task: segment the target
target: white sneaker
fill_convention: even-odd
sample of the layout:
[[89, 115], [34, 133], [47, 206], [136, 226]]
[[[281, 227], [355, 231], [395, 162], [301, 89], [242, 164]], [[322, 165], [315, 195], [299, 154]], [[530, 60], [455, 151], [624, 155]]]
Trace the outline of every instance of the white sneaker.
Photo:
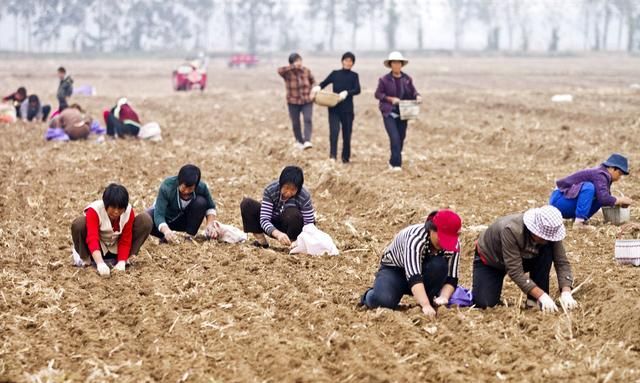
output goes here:
[[309, 149], [313, 147], [312, 143], [309, 141], [305, 141], [303, 145], [303, 149]]
[[402, 167], [396, 166], [391, 166], [390, 164], [389, 169], [390, 171], [395, 172], [400, 172], [402, 171]]
[[304, 150], [305, 149], [304, 144], [298, 142], [297, 141], [294, 145], [296, 149], [300, 150]]

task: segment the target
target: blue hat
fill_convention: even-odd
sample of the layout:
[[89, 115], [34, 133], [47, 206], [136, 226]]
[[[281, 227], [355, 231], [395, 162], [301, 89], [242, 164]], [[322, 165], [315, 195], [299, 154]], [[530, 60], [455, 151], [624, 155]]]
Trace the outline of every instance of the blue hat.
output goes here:
[[628, 162], [627, 158], [620, 154], [614, 153], [604, 162], [602, 164], [603, 166], [608, 167], [613, 167], [618, 169], [622, 171], [625, 175], [629, 175]]

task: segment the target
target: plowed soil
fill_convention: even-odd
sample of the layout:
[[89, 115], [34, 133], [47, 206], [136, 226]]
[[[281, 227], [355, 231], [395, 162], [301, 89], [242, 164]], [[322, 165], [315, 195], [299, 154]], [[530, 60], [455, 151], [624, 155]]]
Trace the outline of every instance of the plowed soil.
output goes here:
[[[360, 58], [353, 69], [359, 72], [364, 91], [357, 97], [351, 166], [329, 163], [327, 110], [314, 108], [314, 149], [303, 152], [294, 149], [284, 98], [284, 86], [274, 70], [281, 61], [265, 61], [255, 70], [229, 70], [221, 59], [210, 63], [208, 90], [177, 93], [171, 89], [170, 73], [180, 60], [144, 60], [8, 59], [0, 61], [0, 88], [5, 94], [21, 85], [53, 103], [56, 86], [55, 69], [64, 63], [78, 84], [96, 85], [98, 96], [74, 98], [97, 118], [121, 96], [127, 96], [144, 121], [158, 121], [165, 139], [158, 143], [133, 140], [45, 143], [45, 125], [21, 123], [0, 127], [0, 381], [207, 381], [252, 382], [563, 381], [631, 382], [640, 380], [640, 269], [618, 265], [612, 257], [618, 228], [604, 223], [600, 214], [594, 218], [595, 233], [569, 233], [565, 242], [575, 273], [579, 310], [549, 315], [521, 308], [521, 293], [508, 281], [502, 295], [508, 305], [493, 309], [439, 309], [437, 321], [429, 321], [407, 296], [400, 311], [357, 309], [358, 298], [372, 283], [382, 250], [400, 228], [418, 222], [435, 207], [454, 208], [464, 219], [461, 285], [471, 287], [471, 250], [480, 228], [502, 215], [545, 204], [557, 178], [598, 163], [617, 150], [630, 156], [632, 174], [613, 188], [640, 201], [636, 171], [640, 166], [640, 91], [629, 86], [640, 81], [640, 61], [635, 57], [597, 57], [581, 58], [416, 58], [405, 68], [425, 98], [419, 121], [410, 122], [403, 173], [387, 172], [388, 140], [373, 95], [377, 78], [385, 72], [380, 58]], [[249, 246], [199, 242], [168, 246], [150, 238], [127, 272], [103, 280], [92, 268], [80, 269], [70, 266], [70, 223], [112, 180], [126, 185], [137, 213], [152, 204], [161, 180], [189, 162], [199, 164], [219, 206], [220, 221], [241, 227], [239, 204], [244, 195], [256, 198], [287, 163], [302, 166], [318, 212], [318, 226], [333, 236], [342, 254], [337, 257], [293, 256], [274, 242], [268, 251]], [[338, 60], [310, 58], [306, 63], [320, 80], [339, 64]], [[573, 103], [551, 103], [552, 94], [572, 93]], [[557, 283], [552, 272], [552, 296], [557, 297]]]

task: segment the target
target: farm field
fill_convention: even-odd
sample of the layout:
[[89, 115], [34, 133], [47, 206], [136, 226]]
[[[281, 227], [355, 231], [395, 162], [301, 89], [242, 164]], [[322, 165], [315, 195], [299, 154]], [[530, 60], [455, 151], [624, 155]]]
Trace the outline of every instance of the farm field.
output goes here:
[[[406, 69], [425, 99], [419, 121], [411, 122], [404, 152], [404, 172], [388, 172], [388, 139], [373, 95], [378, 77], [385, 73], [381, 58], [358, 58], [354, 70], [359, 73], [363, 91], [356, 99], [351, 165], [329, 163], [327, 109], [314, 107], [314, 149], [304, 152], [295, 149], [284, 99], [284, 84], [275, 69], [286, 60], [266, 61], [254, 70], [229, 70], [221, 59], [210, 62], [208, 90], [176, 93], [171, 88], [171, 71], [181, 60], [157, 59], [3, 59], [0, 63], [0, 89], [7, 94], [22, 84], [48, 102], [55, 102], [56, 68], [64, 64], [77, 85], [90, 84], [97, 88], [97, 96], [74, 98], [97, 118], [120, 97], [126, 95], [144, 122], [157, 121], [163, 129], [163, 142], [120, 141], [44, 143], [45, 125], [20, 123], [0, 128], [0, 381], [253, 382], [561, 381], [640, 382], [640, 269], [616, 264], [613, 258], [614, 241], [620, 229], [602, 222], [602, 214], [595, 215], [593, 233], [569, 232], [565, 243], [579, 290], [575, 295], [581, 307], [570, 314], [547, 315], [520, 307], [522, 296], [514, 284], [506, 280], [503, 298], [508, 305], [493, 309], [439, 309], [437, 321], [428, 321], [408, 296], [401, 311], [357, 309], [359, 297], [372, 283], [382, 250], [401, 228], [420, 221], [434, 208], [452, 208], [464, 218], [460, 284], [470, 288], [473, 244], [480, 228], [503, 215], [546, 204], [556, 179], [582, 168], [597, 165], [614, 151], [630, 157], [631, 174], [613, 189], [640, 202], [640, 91], [629, 86], [640, 81], [640, 59], [620, 55], [556, 58], [412, 58]], [[218, 205], [219, 220], [241, 228], [239, 205], [244, 196], [258, 197], [286, 164], [301, 165], [317, 211], [318, 228], [331, 234], [342, 253], [337, 257], [294, 256], [273, 241], [271, 249], [203, 242], [163, 245], [151, 237], [126, 273], [103, 279], [93, 270], [70, 266], [70, 222], [113, 181], [126, 185], [137, 214], [153, 204], [160, 182], [187, 162], [199, 165]], [[305, 62], [318, 82], [339, 65], [339, 60], [309, 57]], [[573, 94], [573, 103], [551, 103], [553, 94]], [[552, 271], [552, 297], [557, 297], [557, 282]], [[640, 218], [636, 207], [631, 220]]]

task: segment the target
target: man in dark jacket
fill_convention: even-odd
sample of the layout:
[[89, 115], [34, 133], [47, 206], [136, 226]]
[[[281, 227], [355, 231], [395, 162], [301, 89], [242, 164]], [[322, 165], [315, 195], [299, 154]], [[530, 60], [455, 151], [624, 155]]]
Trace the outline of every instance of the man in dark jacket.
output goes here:
[[67, 76], [65, 67], [58, 67], [58, 76], [60, 80], [59, 86], [57, 92], [57, 98], [59, 103], [59, 107], [58, 111], [60, 112], [68, 107], [68, 100], [71, 96], [73, 92], [73, 79], [69, 76]]
[[191, 236], [196, 236], [205, 216], [206, 218], [206, 228], [205, 235], [209, 238], [217, 238], [216, 221], [216, 206], [206, 183], [202, 181], [200, 169], [194, 165], [189, 164], [183, 166], [177, 175], [166, 178], [161, 185], [153, 208], [147, 210], [153, 221], [151, 235], [160, 238], [162, 242], [168, 242], [173, 243], [177, 241], [178, 237], [175, 232], [185, 232]]

